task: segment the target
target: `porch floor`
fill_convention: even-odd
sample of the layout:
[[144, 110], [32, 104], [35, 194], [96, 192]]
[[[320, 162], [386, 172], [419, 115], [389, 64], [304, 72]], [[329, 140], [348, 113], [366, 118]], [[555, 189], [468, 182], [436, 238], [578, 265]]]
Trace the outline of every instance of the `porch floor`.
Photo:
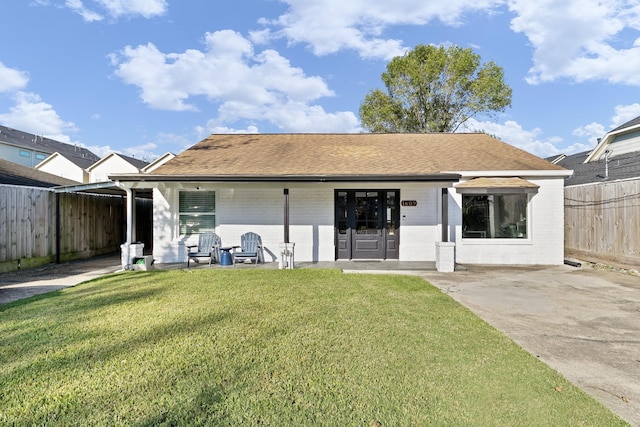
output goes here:
[[[415, 261], [371, 260], [363, 261], [353, 260], [351, 261], [299, 262], [295, 262], [295, 268], [336, 268], [345, 271], [372, 271], [389, 272], [412, 271], [436, 271], [435, 262], [425, 261]], [[196, 263], [192, 261], [189, 267], [191, 269], [207, 268], [222, 269], [279, 269], [279, 262], [269, 262], [256, 264], [237, 264], [234, 266], [222, 266], [216, 263], [209, 266], [207, 262]], [[181, 263], [176, 263], [154, 264], [153, 268], [160, 270], [179, 269], [187, 269], [186, 261]]]

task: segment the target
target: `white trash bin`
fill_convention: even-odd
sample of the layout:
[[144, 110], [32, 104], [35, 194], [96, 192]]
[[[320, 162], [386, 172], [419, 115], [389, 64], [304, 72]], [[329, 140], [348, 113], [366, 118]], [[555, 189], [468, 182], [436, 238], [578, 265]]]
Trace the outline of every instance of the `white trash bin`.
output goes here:
[[123, 270], [132, 269], [133, 263], [133, 258], [139, 258], [143, 256], [144, 243], [137, 242], [129, 244], [125, 243], [121, 245], [121, 265]]

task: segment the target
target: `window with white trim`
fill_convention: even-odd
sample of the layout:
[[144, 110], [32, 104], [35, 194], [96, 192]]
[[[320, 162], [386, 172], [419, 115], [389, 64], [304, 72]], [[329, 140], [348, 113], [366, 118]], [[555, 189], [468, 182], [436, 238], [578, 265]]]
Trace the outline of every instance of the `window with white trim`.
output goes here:
[[179, 235], [199, 234], [208, 231], [215, 231], [216, 222], [215, 205], [215, 191], [180, 191], [179, 196]]
[[462, 214], [463, 238], [485, 238], [520, 239], [527, 238], [527, 218], [529, 194], [505, 194], [501, 192], [492, 194], [462, 194]]

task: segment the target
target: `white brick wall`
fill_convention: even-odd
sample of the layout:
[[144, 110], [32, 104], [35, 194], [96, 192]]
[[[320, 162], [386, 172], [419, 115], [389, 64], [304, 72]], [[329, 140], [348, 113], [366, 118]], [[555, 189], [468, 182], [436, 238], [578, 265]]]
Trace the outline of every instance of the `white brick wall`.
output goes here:
[[[529, 239], [458, 239], [456, 246], [456, 262], [462, 264], [503, 264], [544, 265], [558, 265], [563, 263], [564, 257], [564, 188], [562, 179], [541, 179], [525, 178], [540, 186], [539, 191], [530, 200], [528, 221]], [[454, 191], [451, 192], [459, 211], [462, 197]], [[461, 237], [461, 225], [458, 221], [455, 232], [457, 236]]]
[[417, 201], [417, 206], [400, 207], [400, 250], [399, 255], [401, 261], [435, 261], [435, 241], [439, 240], [440, 231], [439, 218], [441, 210], [438, 198], [439, 189], [418, 184], [409, 184], [401, 187], [400, 200], [413, 200]]
[[[436, 261], [435, 243], [441, 239], [440, 215], [441, 211], [440, 188], [430, 184], [379, 185], [375, 184], [362, 184], [344, 185], [312, 183], [289, 185], [290, 241], [295, 243], [295, 261], [335, 261], [334, 232], [334, 189], [339, 188], [355, 189], [364, 188], [400, 188], [400, 200], [416, 200], [417, 206], [400, 207], [400, 260], [415, 261]], [[220, 185], [191, 183], [187, 184], [164, 184], [154, 191], [154, 257], [159, 263], [186, 262], [185, 244], [197, 242], [197, 236], [178, 236], [177, 211], [179, 188], [194, 189], [197, 185], [203, 190], [216, 191], [216, 231], [220, 236], [224, 245], [238, 245], [242, 234], [251, 230], [261, 235], [265, 249], [265, 260], [277, 262], [279, 255], [279, 244], [284, 241], [284, 184], [252, 184]], [[563, 260], [563, 211], [563, 179], [535, 179], [527, 178], [540, 186], [539, 192], [531, 199], [529, 221], [530, 238], [525, 240], [461, 239], [461, 196], [452, 188], [449, 192], [449, 209], [450, 241], [456, 242], [456, 259], [457, 263], [504, 264], [561, 264]]]
[[290, 241], [295, 243], [295, 261], [335, 261], [334, 230], [334, 191], [333, 187], [322, 185], [320, 186], [308, 186], [301, 188], [290, 188]]
[[[283, 187], [264, 185], [239, 185], [235, 187], [200, 184], [201, 190], [216, 191], [216, 233], [221, 237], [223, 245], [239, 245], [241, 235], [249, 231], [255, 232], [261, 236], [265, 250], [265, 261], [276, 262], [279, 257], [279, 244], [284, 241], [284, 200]], [[296, 261], [334, 260], [333, 217], [333, 187], [321, 185], [298, 188], [290, 188], [289, 201], [290, 241], [295, 243]], [[154, 257], [159, 263], [186, 262], [186, 252], [183, 245], [197, 242], [197, 236], [179, 236], [177, 226], [177, 207], [179, 187], [154, 190]]]

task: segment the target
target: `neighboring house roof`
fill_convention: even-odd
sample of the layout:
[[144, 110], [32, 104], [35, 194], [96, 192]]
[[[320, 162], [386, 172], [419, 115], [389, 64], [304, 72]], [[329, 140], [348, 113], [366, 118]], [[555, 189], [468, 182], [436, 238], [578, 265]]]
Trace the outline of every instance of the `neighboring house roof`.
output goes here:
[[602, 159], [598, 161], [585, 162], [591, 151], [574, 154], [566, 157], [557, 164], [574, 171], [572, 176], [565, 179], [565, 186], [577, 185], [598, 182], [602, 182], [640, 177], [640, 152], [628, 153], [609, 159]]
[[246, 134], [212, 135], [183, 152], [154, 171], [153, 176], [169, 176], [196, 177], [213, 176], [217, 177], [234, 176], [256, 177], [293, 176], [379, 176], [438, 175], [463, 171], [546, 171], [559, 175], [567, 175], [565, 169], [488, 135], [479, 133], [430, 133], [422, 134]]
[[639, 116], [608, 132], [604, 137], [600, 139], [596, 147], [590, 153], [585, 160], [585, 162], [589, 162], [598, 161], [607, 156], [607, 152], [613, 150], [613, 155], [616, 156], [625, 154], [631, 151], [636, 151], [635, 146], [626, 146], [622, 149], [616, 148], [614, 150], [612, 144], [620, 141], [624, 139], [636, 138], [640, 138], [640, 116]]
[[88, 167], [87, 170], [89, 173], [92, 170], [96, 169], [101, 165], [107, 162], [114, 157], [118, 157], [124, 160], [133, 166], [137, 169], [140, 170], [149, 164], [148, 162], [136, 159], [132, 157], [123, 155], [119, 153], [111, 152], [99, 160]]
[[99, 160], [99, 157], [87, 149], [71, 144], [65, 143], [48, 138], [21, 131], [4, 126], [0, 126], [0, 143], [2, 143], [18, 147], [45, 153], [49, 155], [58, 153], [84, 169], [89, 165]]
[[0, 184], [19, 185], [23, 186], [46, 187], [50, 187], [66, 185], [75, 185], [77, 182], [28, 167], [2, 159], [0, 159]]
[[562, 153], [553, 156], [547, 157], [544, 159], [554, 164], [557, 164], [562, 160], [567, 157], [567, 155]]
[[150, 173], [168, 161], [175, 157], [175, 154], [171, 153], [172, 152], [167, 152], [150, 163], [146, 166], [141, 169], [141, 172], [146, 173]]
[[45, 165], [54, 161], [58, 157], [64, 158], [71, 162], [77, 166], [81, 169], [85, 170], [96, 162], [96, 158], [71, 158], [65, 155], [58, 152], [55, 152], [39, 163], [34, 167], [37, 169], [42, 169]]
[[135, 167], [140, 170], [149, 165], [149, 162], [132, 157], [121, 154], [118, 154], [120, 157], [126, 160]]

